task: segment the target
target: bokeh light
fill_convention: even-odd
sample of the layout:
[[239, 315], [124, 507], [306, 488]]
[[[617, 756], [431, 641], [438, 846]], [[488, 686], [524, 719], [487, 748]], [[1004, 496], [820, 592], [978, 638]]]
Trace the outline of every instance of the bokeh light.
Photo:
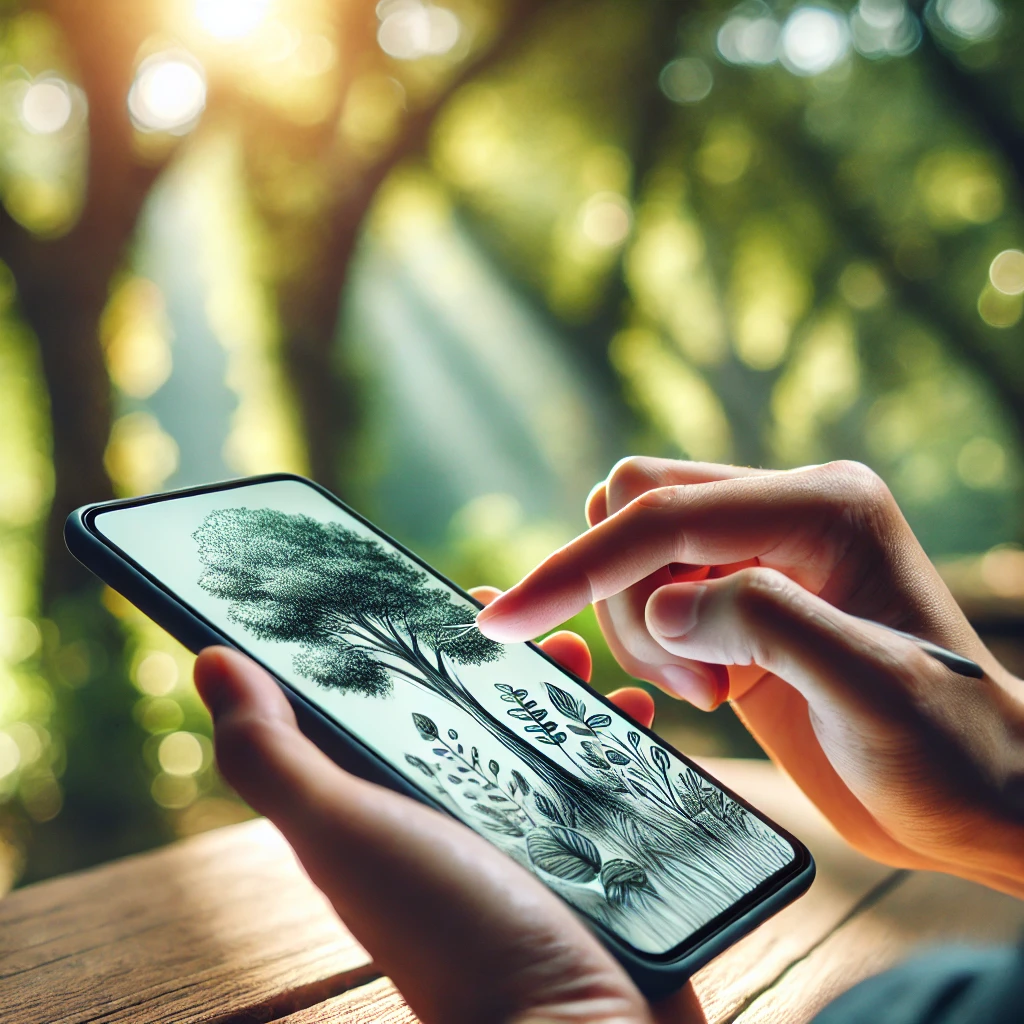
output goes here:
[[713, 78], [711, 70], [705, 62], [698, 58], [690, 57], [673, 60], [664, 67], [659, 76], [659, 85], [664, 95], [675, 103], [684, 104], [692, 104], [700, 102], [710, 94], [713, 86]]
[[1004, 329], [1016, 326], [1024, 316], [1024, 293], [1006, 294], [990, 282], [985, 285], [978, 299], [978, 313], [982, 320], [991, 327]]
[[1017, 296], [1024, 293], [1024, 252], [1014, 249], [1003, 251], [994, 258], [989, 268], [989, 279], [994, 288], [1001, 293], [1008, 296]]
[[632, 223], [632, 215], [628, 201], [617, 193], [603, 192], [590, 197], [582, 207], [580, 215], [580, 227], [584, 236], [597, 247], [611, 248], [621, 244], [628, 237]]
[[994, 0], [936, 0], [934, 7], [935, 12], [942, 25], [955, 35], [970, 42], [981, 41], [992, 37], [998, 29], [1002, 18], [1002, 12]]
[[751, 0], [736, 8], [722, 25], [716, 37], [717, 48], [720, 55], [726, 62], [738, 65], [767, 65], [776, 61], [780, 30], [779, 26], [767, 5], [757, 0]]
[[398, 60], [414, 60], [427, 56], [440, 56], [451, 52], [460, 40], [461, 24], [455, 13], [449, 9], [416, 0], [383, 0], [378, 4], [377, 11], [380, 22], [377, 38], [380, 46], [385, 53]]
[[21, 763], [21, 750], [14, 739], [8, 732], [0, 731], [0, 781], [17, 770]]
[[850, 16], [850, 24], [855, 48], [862, 54], [872, 59], [906, 56], [918, 46], [921, 40], [921, 24], [903, 0], [860, 0]]
[[265, 20], [270, 10], [271, 0], [195, 0], [195, 16], [200, 25], [213, 37], [223, 40], [237, 40], [252, 34]]
[[104, 467], [120, 493], [130, 495], [156, 491], [179, 466], [179, 450], [174, 438], [163, 430], [156, 418], [147, 412], [137, 411], [126, 414], [114, 422], [104, 457]]
[[169, 733], [160, 743], [158, 750], [158, 759], [161, 769], [169, 775], [180, 776], [194, 775], [202, 769], [204, 762], [204, 750], [199, 738], [191, 733], [182, 731]]
[[46, 77], [33, 82], [24, 90], [19, 107], [19, 117], [25, 128], [32, 133], [43, 135], [55, 134], [65, 128], [71, 120], [73, 109], [73, 103], [68, 84], [61, 79], [54, 77]]
[[847, 54], [850, 42], [849, 31], [846, 20], [836, 12], [825, 8], [808, 6], [795, 9], [783, 26], [780, 38], [780, 56], [785, 67], [796, 75], [813, 76], [821, 74], [836, 66]]
[[174, 690], [179, 680], [179, 667], [173, 656], [163, 651], [152, 651], [145, 654], [138, 663], [133, 674], [134, 682], [140, 691], [150, 696], [157, 697], [165, 696]]
[[140, 131], [184, 134], [194, 126], [206, 104], [206, 81], [203, 69], [197, 60], [185, 51], [175, 50], [154, 54], [141, 63], [129, 93], [128, 106], [133, 123]]

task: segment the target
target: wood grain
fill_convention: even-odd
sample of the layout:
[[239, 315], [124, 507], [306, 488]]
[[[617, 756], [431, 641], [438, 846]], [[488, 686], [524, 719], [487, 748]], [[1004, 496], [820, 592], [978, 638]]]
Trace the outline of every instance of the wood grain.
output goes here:
[[[151, 853], [15, 892], [0, 902], [0, 1019], [6, 1024], [246, 1024], [274, 1021], [280, 1024], [415, 1024], [415, 1017], [386, 978], [378, 978], [368, 958], [296, 864], [288, 847], [269, 823], [258, 821], [221, 829]], [[971, 884], [937, 875], [894, 873], [850, 850], [794, 785], [766, 762], [706, 761], [712, 773], [808, 843], [820, 868], [811, 892], [705, 967], [693, 980], [710, 1024], [799, 1024], [860, 978], [897, 962], [927, 943], [955, 939], [994, 943], [1009, 941], [1024, 924], [1024, 904]]]
[[284, 1017], [274, 1024], [372, 1024], [418, 1024], [418, 1020], [388, 978], [381, 978], [317, 1005]]
[[301, 871], [284, 841], [269, 823], [261, 820], [221, 829], [151, 853], [20, 890], [0, 902], [0, 1018], [6, 1024], [105, 1024], [229, 1020], [265, 1021], [339, 993], [373, 973], [367, 956]]
[[789, 971], [737, 1018], [737, 1024], [802, 1024], [812, 1018], [822, 1007], [862, 979], [895, 965], [934, 946], [944, 944], [987, 946], [1013, 943], [1024, 928], [1024, 902], [973, 883], [938, 874], [910, 872], [880, 900], [833, 933], [821, 945]]

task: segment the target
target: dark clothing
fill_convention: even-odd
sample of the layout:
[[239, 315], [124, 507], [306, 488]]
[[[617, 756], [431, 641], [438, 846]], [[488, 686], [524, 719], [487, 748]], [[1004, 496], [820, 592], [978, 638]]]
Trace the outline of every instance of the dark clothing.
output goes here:
[[1024, 949], [978, 949], [956, 947], [937, 950], [859, 984], [832, 1003], [814, 1018], [813, 1024], [1024, 1024]]

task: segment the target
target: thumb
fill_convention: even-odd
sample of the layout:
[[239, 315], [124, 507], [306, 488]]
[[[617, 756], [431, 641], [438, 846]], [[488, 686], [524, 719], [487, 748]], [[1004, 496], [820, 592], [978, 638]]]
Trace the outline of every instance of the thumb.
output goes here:
[[520, 866], [465, 826], [415, 801], [352, 776], [337, 767], [300, 732], [288, 702], [271, 676], [248, 658], [224, 647], [202, 651], [195, 669], [197, 688], [213, 714], [218, 761], [227, 780], [281, 830], [314, 883], [320, 888], [383, 973], [389, 974], [423, 1024], [468, 1024], [480, 1021], [641, 1024], [650, 1024], [650, 1010], [626, 974], [563, 902]]
[[644, 613], [648, 630], [661, 647], [677, 657], [720, 665], [755, 666], [774, 674], [793, 686], [820, 715], [830, 707], [840, 707], [844, 716], [860, 714], [875, 719], [882, 700], [892, 713], [898, 713], [901, 692], [908, 700], [912, 681], [931, 678], [937, 666], [914, 642], [867, 621], [848, 615], [775, 570], [760, 567], [744, 569], [723, 579], [667, 585], [651, 594]]

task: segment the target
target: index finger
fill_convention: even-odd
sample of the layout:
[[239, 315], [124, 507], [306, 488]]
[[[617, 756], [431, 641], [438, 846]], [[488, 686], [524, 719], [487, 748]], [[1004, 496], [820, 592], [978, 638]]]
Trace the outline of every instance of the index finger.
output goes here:
[[[590, 603], [612, 597], [669, 563], [722, 564], [761, 558], [771, 552], [773, 568], [787, 567], [786, 541], [805, 526], [810, 515], [822, 508], [821, 494], [815, 492], [807, 470], [651, 489], [547, 558], [526, 577], [479, 613], [477, 621], [482, 633], [502, 643], [530, 639], [563, 622]], [[790, 575], [816, 590], [813, 579], [801, 580], [799, 571]], [[806, 559], [806, 542], [799, 545]]]

